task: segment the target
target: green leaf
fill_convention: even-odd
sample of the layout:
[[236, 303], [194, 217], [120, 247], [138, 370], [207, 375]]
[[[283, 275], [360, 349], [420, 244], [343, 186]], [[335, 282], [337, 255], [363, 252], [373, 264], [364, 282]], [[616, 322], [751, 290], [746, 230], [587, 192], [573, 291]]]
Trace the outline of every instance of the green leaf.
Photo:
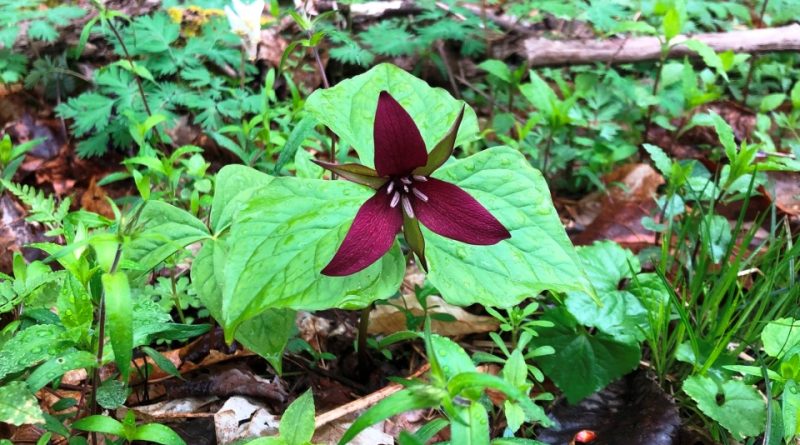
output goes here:
[[39, 390], [55, 379], [63, 376], [66, 372], [77, 369], [86, 368], [93, 368], [97, 364], [95, 355], [85, 351], [72, 351], [55, 358], [51, 359], [34, 370], [27, 379], [26, 382], [30, 390], [34, 392]]
[[769, 112], [774, 110], [783, 104], [786, 99], [786, 94], [782, 93], [775, 93], [763, 97], [759, 105], [759, 110], [763, 113]]
[[149, 201], [145, 203], [138, 221], [139, 230], [130, 242], [124, 246], [124, 255], [125, 263], [135, 268], [134, 277], [149, 272], [174, 253], [190, 244], [200, 241], [209, 237], [208, 229], [203, 223], [188, 212], [161, 201]]
[[253, 192], [269, 184], [275, 177], [243, 165], [225, 165], [217, 174], [213, 199], [210, 214], [210, 224], [215, 233], [218, 234], [231, 223], [245, 202], [249, 199]]
[[680, 14], [678, 10], [674, 8], [668, 10], [663, 19], [663, 32], [666, 39], [668, 41], [672, 40], [675, 37], [680, 34], [682, 27], [682, 19]]
[[756, 389], [738, 380], [727, 380], [720, 383], [711, 378], [697, 375], [692, 375], [684, 381], [683, 390], [695, 401], [702, 412], [719, 423], [738, 439], [750, 436], [755, 436], [763, 432], [766, 421], [766, 408], [765, 403]]
[[761, 338], [765, 353], [772, 357], [780, 358], [788, 351], [800, 345], [800, 320], [796, 320], [791, 318], [782, 318], [770, 322], [765, 326], [761, 334]]
[[[276, 370], [280, 374], [282, 370], [282, 353], [289, 339], [293, 335], [295, 315], [294, 311], [283, 309], [269, 309], [249, 320], [244, 321], [235, 334], [235, 338], [246, 347], [266, 359]], [[224, 267], [227, 261], [227, 248], [224, 240], [214, 239], [205, 242], [192, 264], [191, 274], [192, 282], [198, 296], [215, 320], [222, 321], [222, 288]]]
[[181, 378], [181, 374], [172, 362], [159, 352], [152, 348], [148, 346], [142, 346], [141, 350], [147, 354], [161, 370], [175, 377]]
[[269, 309], [253, 318], [245, 320], [236, 332], [235, 338], [247, 348], [267, 360], [279, 375], [282, 371], [282, 354], [295, 329], [295, 322], [296, 312], [288, 309]]
[[649, 327], [648, 313], [641, 303], [630, 291], [609, 291], [599, 292], [600, 305], [585, 294], [577, 292], [569, 293], [565, 303], [566, 308], [583, 326], [594, 327], [622, 342], [641, 341], [646, 338], [646, 333]]
[[[374, 165], [373, 125], [378, 96], [381, 90], [387, 90], [408, 112], [414, 120], [429, 150], [445, 135], [461, 110], [463, 102], [455, 99], [445, 90], [440, 88], [432, 88], [426, 83], [394, 65], [386, 63], [375, 66], [365, 73], [343, 81], [330, 88], [317, 90], [309, 96], [305, 104], [305, 109], [357, 151], [362, 164], [370, 167]], [[475, 112], [468, 105], [456, 141], [456, 146], [473, 140], [479, 131]]]
[[102, 407], [106, 409], [111, 410], [118, 408], [124, 404], [128, 396], [129, 392], [126, 384], [118, 380], [112, 379], [107, 379], [97, 388], [97, 403]]
[[127, 276], [122, 271], [113, 273], [103, 273], [102, 278], [103, 289], [105, 293], [106, 319], [106, 325], [110, 338], [110, 342], [114, 353], [115, 361], [122, 377], [122, 381], [127, 382], [129, 376], [133, 345], [133, 326], [132, 322], [133, 312], [131, 297], [131, 292]]
[[478, 64], [478, 67], [486, 71], [492, 75], [505, 82], [509, 84], [513, 83], [512, 75], [511, 71], [505, 63], [499, 60], [489, 59]]
[[790, 93], [790, 97], [793, 109], [797, 110], [800, 109], [800, 80], [794, 84], [794, 85]]
[[298, 149], [305, 140], [313, 131], [318, 121], [313, 116], [305, 116], [293, 128], [280, 152], [279, 156], [274, 169], [274, 173], [278, 174], [281, 170], [295, 155]]
[[308, 390], [289, 405], [281, 418], [279, 427], [280, 437], [286, 441], [287, 445], [303, 445], [311, 441], [314, 433], [314, 416], [315, 412], [312, 391]]
[[470, 358], [461, 346], [450, 339], [436, 334], [431, 334], [431, 341], [432, 351], [428, 352], [435, 354], [436, 358], [444, 373], [445, 381], [448, 381], [456, 375], [465, 372], [475, 372], [475, 366]]
[[520, 86], [520, 91], [526, 99], [533, 104], [536, 109], [544, 116], [548, 119], [552, 121], [555, 115], [555, 104], [559, 102], [558, 98], [555, 93], [545, 81], [535, 72], [531, 71], [529, 74], [530, 78], [529, 82]]
[[698, 40], [690, 39], [681, 43], [699, 55], [707, 66], [714, 69], [717, 73], [727, 81], [729, 80], [723, 63], [718, 54], [708, 45]]
[[95, 432], [113, 435], [124, 438], [125, 436], [125, 431], [122, 423], [110, 417], [101, 415], [93, 415], [77, 420], [72, 424], [72, 428], [83, 431]]
[[784, 429], [784, 437], [786, 444], [790, 443], [791, 439], [800, 431], [800, 386], [795, 380], [790, 380], [786, 382], [781, 398], [782, 406], [782, 417]]
[[186, 442], [173, 430], [167, 426], [155, 423], [138, 426], [135, 432], [130, 439], [132, 441], [137, 440], [153, 442], [163, 445], [186, 445]]
[[722, 117], [715, 113], [711, 113], [712, 122], [729, 161], [734, 162], [737, 156], [737, 145], [734, 138], [733, 131], [730, 126]]
[[81, 343], [87, 341], [93, 318], [93, 305], [89, 293], [77, 279], [72, 274], [68, 274], [65, 278], [59, 293], [56, 306], [62, 325], [66, 328], [68, 336], [73, 339], [76, 343]]
[[229, 337], [242, 321], [254, 317], [268, 308], [319, 309], [336, 307], [347, 308], [363, 307], [377, 299], [387, 298], [396, 292], [403, 277], [405, 263], [397, 243], [381, 260], [360, 272], [346, 277], [324, 277], [320, 272], [330, 260], [341, 243], [359, 207], [374, 193], [372, 189], [344, 181], [301, 180], [294, 178], [275, 178], [268, 186], [256, 192], [239, 215], [232, 228], [228, 242], [230, 249], [225, 267], [222, 306], [222, 323]]
[[672, 161], [660, 147], [646, 143], [642, 145], [649, 154], [656, 168], [666, 177], [670, 177], [672, 173]]
[[295, 155], [294, 160], [295, 168], [296, 172], [295, 176], [299, 178], [312, 179], [320, 179], [324, 176], [325, 170], [320, 166], [311, 161], [315, 158], [307, 150], [298, 150]]
[[640, 346], [634, 342], [622, 342], [611, 336], [600, 333], [592, 335], [578, 325], [576, 320], [563, 308], [556, 308], [545, 313], [541, 319], [555, 323], [553, 327], [538, 327], [539, 336], [535, 341], [537, 346], [551, 346], [556, 350], [554, 354], [536, 358], [541, 368], [564, 393], [570, 403], [575, 403], [587, 396], [603, 388], [612, 381], [624, 375], [638, 366], [641, 355]]
[[418, 409], [432, 408], [438, 406], [440, 402], [440, 398], [426, 392], [404, 389], [382, 400], [362, 414], [348, 429], [339, 441], [339, 445], [343, 445], [349, 442], [362, 431], [370, 426], [389, 418], [397, 414]]
[[57, 356], [73, 344], [65, 338], [64, 328], [54, 325], [34, 325], [17, 333], [2, 345], [0, 349], [0, 379], [17, 372], [22, 371], [29, 367]]
[[716, 265], [725, 258], [725, 254], [732, 239], [732, 234], [730, 225], [724, 216], [712, 214], [708, 214], [702, 219], [700, 227], [700, 235], [706, 247], [711, 254], [712, 259]]
[[0, 422], [8, 423], [17, 426], [25, 424], [36, 424], [45, 423], [44, 415], [35, 396], [30, 391], [24, 382], [18, 381], [13, 381], [4, 386], [0, 387]]
[[472, 402], [466, 407], [458, 407], [456, 411], [462, 419], [453, 419], [451, 423], [451, 443], [462, 445], [484, 445], [489, 442], [490, 434], [488, 416], [486, 409], [480, 403]]
[[594, 295], [594, 291], [585, 276], [580, 260], [566, 234], [552, 203], [547, 185], [540, 172], [534, 169], [518, 151], [505, 147], [494, 147], [464, 159], [449, 163], [434, 173], [434, 177], [453, 183], [461, 187], [488, 209], [511, 233], [511, 238], [491, 246], [473, 246], [442, 237], [422, 227], [426, 243], [426, 255], [430, 270], [428, 278], [449, 303], [464, 306], [476, 303], [491, 306], [510, 307], [529, 297], [545, 290], [562, 291], [576, 290]]

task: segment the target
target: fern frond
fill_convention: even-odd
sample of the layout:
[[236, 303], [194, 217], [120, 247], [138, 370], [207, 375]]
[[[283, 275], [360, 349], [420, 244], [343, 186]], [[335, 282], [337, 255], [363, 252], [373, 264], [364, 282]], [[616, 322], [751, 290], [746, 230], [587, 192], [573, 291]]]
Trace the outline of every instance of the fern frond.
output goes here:
[[55, 199], [51, 196], [46, 196], [43, 191], [30, 186], [0, 179], [0, 183], [12, 194], [18, 198], [23, 204], [29, 208], [29, 213], [25, 220], [32, 222], [40, 222], [52, 227], [60, 225], [68, 212], [70, 203], [69, 197], [67, 198], [57, 207]]

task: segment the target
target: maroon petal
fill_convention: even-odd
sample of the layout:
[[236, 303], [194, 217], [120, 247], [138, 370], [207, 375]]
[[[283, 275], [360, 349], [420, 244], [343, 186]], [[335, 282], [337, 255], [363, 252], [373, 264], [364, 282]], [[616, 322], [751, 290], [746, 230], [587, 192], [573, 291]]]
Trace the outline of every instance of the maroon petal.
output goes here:
[[412, 170], [426, 164], [428, 157], [425, 144], [415, 123], [403, 107], [386, 91], [382, 91], [379, 96], [374, 125], [374, 159], [376, 170], [380, 176], [393, 176], [410, 174]]
[[473, 245], [491, 245], [512, 237], [507, 229], [482, 205], [465, 191], [453, 184], [429, 177], [426, 182], [416, 182], [413, 186], [427, 197], [427, 202], [415, 197], [413, 206], [415, 214], [422, 224], [432, 231], [442, 236]]
[[364, 269], [382, 257], [392, 247], [396, 235], [399, 231], [403, 220], [399, 207], [391, 208], [390, 204], [391, 196], [385, 192], [385, 187], [381, 189], [361, 206], [344, 240], [333, 258], [320, 273], [330, 276], [344, 276], [353, 274]]

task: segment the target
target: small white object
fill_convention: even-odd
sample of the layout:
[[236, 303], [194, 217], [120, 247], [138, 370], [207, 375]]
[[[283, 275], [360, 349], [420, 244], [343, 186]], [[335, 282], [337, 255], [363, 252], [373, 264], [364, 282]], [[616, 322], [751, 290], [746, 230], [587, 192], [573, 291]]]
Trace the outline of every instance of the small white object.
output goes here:
[[245, 3], [240, 0], [232, 0], [232, 5], [225, 6], [224, 10], [230, 25], [232, 31], [242, 37], [244, 46], [250, 60], [255, 60], [257, 52], [257, 46], [260, 40], [261, 30], [261, 18], [265, 5], [265, 0], [256, 0], [250, 3]]

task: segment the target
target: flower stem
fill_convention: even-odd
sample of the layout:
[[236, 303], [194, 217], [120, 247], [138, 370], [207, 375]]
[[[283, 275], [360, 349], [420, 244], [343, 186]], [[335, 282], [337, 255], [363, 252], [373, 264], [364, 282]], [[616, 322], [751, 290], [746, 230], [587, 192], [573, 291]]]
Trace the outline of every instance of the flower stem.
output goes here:
[[140, 76], [133, 70], [134, 62], [129, 52], [125, 43], [114, 24], [112, 20], [108, 20], [108, 24], [111, 30], [120, 44], [126, 59], [129, 63], [132, 74], [134, 75], [143, 104], [145, 110], [148, 116], [152, 116], [151, 110], [147, 101]]

